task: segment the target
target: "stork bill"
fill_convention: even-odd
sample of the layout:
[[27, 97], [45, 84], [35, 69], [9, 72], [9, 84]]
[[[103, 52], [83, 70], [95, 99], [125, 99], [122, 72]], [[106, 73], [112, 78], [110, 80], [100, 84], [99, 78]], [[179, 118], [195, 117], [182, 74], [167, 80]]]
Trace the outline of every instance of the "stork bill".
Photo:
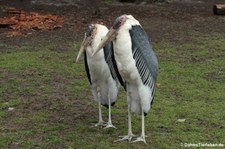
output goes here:
[[106, 34], [105, 38], [103, 38], [101, 42], [93, 53], [93, 55], [91, 56], [93, 56], [98, 52], [107, 44], [113, 41], [116, 37], [116, 30], [112, 28], [111, 28], [107, 34]]
[[76, 64], [78, 62], [81, 56], [84, 52], [85, 48], [86, 48], [90, 41], [90, 40], [91, 39], [87, 40], [86, 34], [85, 36], [82, 43], [78, 54], [76, 60]]
[[[87, 36], [85, 32], [84, 38], [81, 45], [79, 52], [76, 59], [76, 63], [77, 63], [82, 55], [85, 51], [87, 47], [91, 42], [93, 37], [91, 36]], [[100, 51], [102, 49], [101, 47]]]

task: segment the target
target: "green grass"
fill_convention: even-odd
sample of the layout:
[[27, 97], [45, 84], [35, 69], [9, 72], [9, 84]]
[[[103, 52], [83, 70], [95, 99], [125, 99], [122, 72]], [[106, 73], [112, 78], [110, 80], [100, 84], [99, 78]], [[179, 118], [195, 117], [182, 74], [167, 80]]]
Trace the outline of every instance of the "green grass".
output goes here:
[[[152, 110], [146, 118], [145, 124], [148, 146], [142, 143], [114, 142], [119, 136], [127, 134], [127, 108], [125, 92], [121, 89], [119, 100], [113, 109], [112, 114], [113, 122], [117, 129], [110, 129], [106, 130], [99, 128], [91, 128], [92, 123], [96, 123], [98, 112], [96, 103], [92, 101], [92, 97], [84, 69], [83, 61], [77, 64], [74, 63], [77, 51], [71, 50], [60, 52], [52, 50], [53, 44], [39, 50], [36, 46], [34, 51], [31, 50], [32, 46], [27, 44], [23, 47], [17, 47], [11, 52], [1, 53], [0, 58], [0, 128], [0, 148], [8, 148], [17, 146], [23, 148], [99, 148], [161, 148], [159, 149], [180, 148], [180, 143], [224, 143], [225, 137], [223, 132], [225, 128], [224, 119], [225, 115], [224, 111], [225, 83], [225, 63], [224, 59], [225, 53], [225, 40], [222, 35], [218, 34], [211, 35], [197, 34], [190, 40], [194, 41], [181, 44], [172, 43], [166, 40], [155, 44], [154, 47], [158, 56], [160, 67], [156, 95]], [[140, 117], [133, 115], [133, 130], [135, 134], [140, 134]], [[104, 118], [106, 121], [108, 111], [104, 109]], [[179, 122], [178, 119], [185, 119], [185, 122]], [[79, 43], [74, 46], [79, 49]], [[9, 49], [14, 48], [10, 45]]]

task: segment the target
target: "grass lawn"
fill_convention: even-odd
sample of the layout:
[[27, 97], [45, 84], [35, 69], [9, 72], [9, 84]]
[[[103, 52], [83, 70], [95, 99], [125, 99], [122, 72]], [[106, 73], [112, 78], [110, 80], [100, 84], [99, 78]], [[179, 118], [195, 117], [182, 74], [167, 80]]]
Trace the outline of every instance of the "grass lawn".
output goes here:
[[[91, 128], [92, 123], [97, 122], [98, 115], [97, 104], [93, 101], [89, 86], [84, 69], [83, 61], [77, 64], [74, 63], [79, 43], [71, 43], [70, 50], [62, 52], [52, 50], [56, 46], [50, 45], [32, 50], [31, 45], [18, 46], [11, 46], [12, 52], [1, 52], [0, 59], [0, 133], [0, 148], [97, 148], [158, 148], [162, 149], [177, 148], [181, 148], [181, 143], [224, 143], [225, 137], [224, 133], [225, 125], [224, 99], [225, 95], [225, 64], [224, 55], [225, 39], [219, 34], [208, 35], [202, 34], [197, 34], [191, 39], [195, 42], [189, 42], [185, 44], [177, 44], [166, 40], [161, 42], [155, 43], [154, 47], [159, 60], [159, 64], [160, 68], [156, 95], [152, 109], [146, 118], [145, 125], [148, 145], [147, 146], [142, 143], [114, 142], [119, 136], [127, 134], [127, 108], [125, 92], [121, 89], [118, 102], [113, 108], [112, 114], [112, 120], [117, 129], [111, 129]], [[139, 135], [141, 131], [141, 122], [139, 116], [133, 116], [133, 129], [134, 133]], [[104, 119], [107, 120], [107, 110], [104, 108]]]

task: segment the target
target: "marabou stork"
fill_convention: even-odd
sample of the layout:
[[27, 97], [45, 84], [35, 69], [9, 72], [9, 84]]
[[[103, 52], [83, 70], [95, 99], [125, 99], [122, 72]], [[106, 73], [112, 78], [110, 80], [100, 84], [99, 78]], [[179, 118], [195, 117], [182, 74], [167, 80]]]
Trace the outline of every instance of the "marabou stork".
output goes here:
[[[121, 82], [123, 86], [123, 82], [121, 77], [119, 74], [114, 57], [113, 52], [112, 42], [106, 45], [102, 48], [101, 47], [100, 52], [94, 56], [92, 56], [93, 53], [101, 41], [105, 36], [107, 34], [108, 30], [104, 25], [96, 24], [92, 24], [88, 26], [88, 29], [86, 33], [76, 60], [76, 63], [79, 59], [83, 52], [84, 54], [84, 59], [86, 72], [89, 82], [91, 86], [91, 90], [95, 101], [98, 102], [99, 106], [99, 122], [94, 126], [107, 126], [104, 128], [108, 128], [112, 127], [115, 128], [112, 123], [111, 118], [111, 106], [115, 104], [119, 90], [120, 84]], [[101, 105], [106, 106], [109, 110], [108, 118], [108, 122], [106, 125], [102, 118]]]
[[118, 67], [119, 72], [126, 84], [127, 95], [128, 109], [128, 136], [123, 136], [121, 140], [127, 140], [131, 141], [134, 136], [132, 132], [131, 123], [131, 112], [141, 115], [142, 119], [142, 131], [141, 136], [137, 138], [134, 142], [142, 141], [146, 144], [145, 135], [144, 116], [146, 116], [150, 109], [153, 102], [154, 93], [155, 93], [156, 82], [158, 71], [158, 62], [157, 58], [149, 41], [148, 37], [146, 33], [138, 21], [131, 15], [122, 15], [116, 19], [113, 25], [94, 53], [93, 56], [104, 46], [109, 42], [113, 41], [115, 59]]

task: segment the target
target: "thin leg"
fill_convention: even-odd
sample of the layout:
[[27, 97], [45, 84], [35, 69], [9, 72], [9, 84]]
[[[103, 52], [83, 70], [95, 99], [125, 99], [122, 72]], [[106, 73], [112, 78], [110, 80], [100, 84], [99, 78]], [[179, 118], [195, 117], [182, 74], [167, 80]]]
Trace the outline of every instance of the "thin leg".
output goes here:
[[146, 144], [147, 144], [145, 139], [146, 135], [145, 137], [145, 131], [144, 118], [144, 113], [142, 109], [142, 117], [141, 115], [142, 119], [142, 129], [141, 136], [139, 137], [134, 141], [132, 142], [137, 142], [141, 141], [145, 143]]
[[118, 140], [115, 141], [120, 141], [127, 140], [131, 141], [131, 139], [135, 136], [132, 132], [131, 116], [131, 112], [130, 101], [130, 94], [127, 90], [127, 94], [128, 108], [128, 135], [124, 136], [118, 136], [122, 138]]
[[97, 88], [97, 94], [98, 98], [99, 112], [99, 122], [93, 126], [96, 126], [94, 127], [99, 126], [105, 126], [106, 125], [102, 118], [101, 104], [101, 99], [100, 90], [98, 86]]
[[128, 136], [134, 136], [132, 132], [132, 128], [131, 119], [131, 108], [129, 103], [128, 105]]
[[108, 103], [109, 107], [108, 120], [107, 127], [106, 125], [105, 129], [108, 128], [117, 128], [112, 124], [111, 115], [111, 100], [109, 96], [108, 97]]

